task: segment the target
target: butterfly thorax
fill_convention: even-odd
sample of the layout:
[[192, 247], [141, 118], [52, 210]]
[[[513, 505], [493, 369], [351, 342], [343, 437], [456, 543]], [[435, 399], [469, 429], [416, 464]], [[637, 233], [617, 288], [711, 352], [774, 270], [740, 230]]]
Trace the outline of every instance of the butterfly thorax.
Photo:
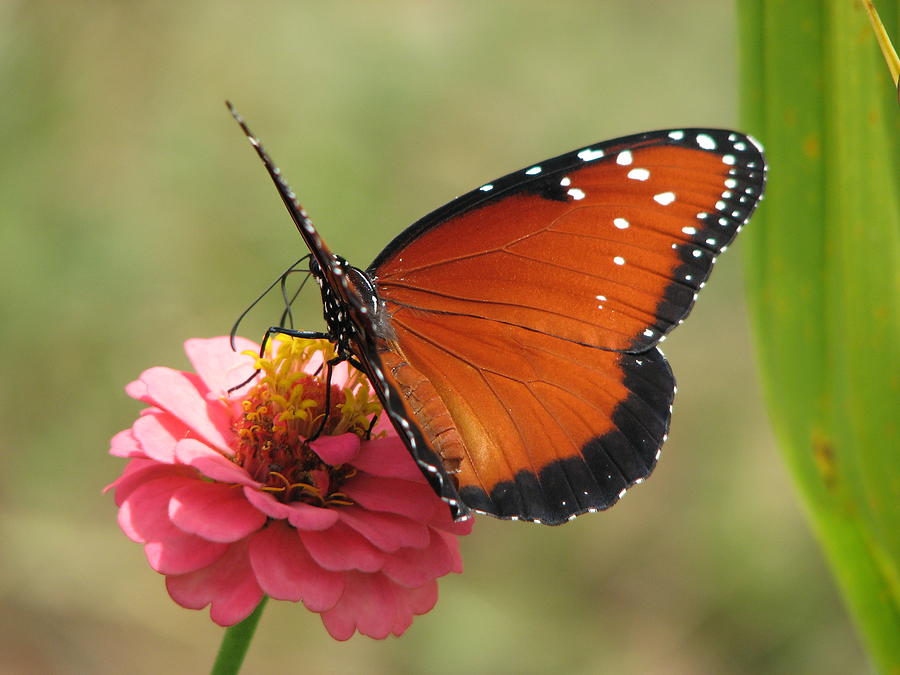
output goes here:
[[383, 316], [382, 303], [377, 294], [374, 283], [366, 272], [349, 264], [345, 259], [335, 255], [330, 275], [326, 275], [319, 264], [314, 259], [311, 263], [310, 270], [320, 287], [323, 303], [323, 311], [329, 335], [335, 344], [339, 355], [345, 357], [356, 354], [355, 343], [367, 337], [374, 338], [387, 337], [388, 328]]

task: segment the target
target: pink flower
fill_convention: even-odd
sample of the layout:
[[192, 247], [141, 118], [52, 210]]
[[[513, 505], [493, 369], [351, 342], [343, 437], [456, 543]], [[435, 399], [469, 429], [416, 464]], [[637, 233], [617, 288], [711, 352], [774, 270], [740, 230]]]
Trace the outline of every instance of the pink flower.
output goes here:
[[[129, 395], [149, 405], [130, 428], [113, 437], [110, 453], [131, 459], [114, 484], [119, 525], [129, 538], [142, 544], [151, 567], [165, 576], [169, 595], [184, 608], [201, 609], [209, 604], [212, 621], [227, 627], [248, 617], [263, 597], [302, 602], [309, 610], [319, 613], [328, 632], [339, 641], [349, 639], [355, 631], [379, 639], [404, 633], [416, 615], [430, 611], [437, 599], [437, 577], [462, 570], [456, 537], [470, 532], [471, 522], [453, 523], [445, 504], [435, 496], [384, 417], [367, 433], [380, 407], [365, 378], [345, 363], [335, 367], [325, 428], [317, 439], [307, 443], [322, 423], [326, 393], [324, 378], [317, 373], [324, 359], [335, 355], [325, 343], [278, 337], [264, 360], [250, 356], [259, 346], [241, 338], [236, 354], [225, 337], [187, 340], [184, 347], [197, 374], [159, 367], [149, 369], [125, 389]], [[226, 391], [250, 377], [256, 367], [262, 370], [252, 383], [230, 394]]]

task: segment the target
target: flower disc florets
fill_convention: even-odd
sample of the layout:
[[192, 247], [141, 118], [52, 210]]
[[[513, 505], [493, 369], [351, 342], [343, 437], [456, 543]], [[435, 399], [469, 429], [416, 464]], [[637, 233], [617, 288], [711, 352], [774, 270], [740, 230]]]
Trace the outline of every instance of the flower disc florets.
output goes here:
[[271, 358], [258, 358], [256, 364], [261, 374], [241, 402], [243, 413], [235, 425], [238, 438], [235, 461], [282, 502], [301, 501], [319, 506], [349, 503], [347, 496], [340, 492], [340, 485], [356, 471], [349, 465], [332, 466], [324, 462], [310, 447], [308, 439], [352, 433], [363, 438], [369, 437], [380, 406], [361, 374], [353, 369], [342, 387], [326, 382], [325, 365], [314, 375], [302, 369], [315, 357], [328, 361], [336, 356], [330, 346], [323, 353], [321, 341], [283, 338], [276, 338], [275, 355]]

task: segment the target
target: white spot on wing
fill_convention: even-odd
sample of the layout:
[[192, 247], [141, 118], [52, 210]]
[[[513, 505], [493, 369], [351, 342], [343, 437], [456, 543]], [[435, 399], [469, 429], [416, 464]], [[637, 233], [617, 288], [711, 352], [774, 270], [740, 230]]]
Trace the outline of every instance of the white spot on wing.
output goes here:
[[583, 161], [588, 162], [599, 158], [604, 156], [604, 152], [601, 150], [596, 150], [588, 148], [577, 153], [577, 157]]
[[577, 188], [570, 188], [566, 193], [571, 196], [574, 200], [579, 200], [584, 199], [585, 193], [581, 190]]
[[668, 205], [672, 203], [676, 200], [676, 196], [674, 192], [669, 191], [654, 195], [653, 198], [656, 202], [662, 205]]
[[614, 226], [619, 229], [626, 229], [631, 225], [627, 219], [619, 217], [614, 219], [613, 222]]
[[571, 185], [571, 179], [568, 177], [563, 177], [560, 182], [560, 186], [565, 187], [567, 187]]
[[614, 263], [621, 266], [625, 264], [625, 260], [622, 256], [617, 256], [613, 258]]
[[493, 184], [485, 184], [478, 189], [485, 192], [491, 191], [494, 187]]
[[682, 228], [682, 232], [688, 235], [695, 235], [697, 232], [696, 228], [688, 226]]
[[713, 138], [707, 134], [698, 134], [696, 139], [698, 145], [702, 148], [706, 150], [713, 150], [716, 148], [716, 144]]
[[675, 130], [677, 131], [672, 131], [668, 134], [669, 138], [673, 139], [674, 140], [682, 140], [684, 137], [684, 132], [680, 130]]
[[530, 168], [525, 171], [526, 175], [535, 175], [539, 174], [542, 170], [543, 169], [539, 166], [535, 166]]
[[630, 150], [625, 150], [618, 153], [616, 159], [616, 163], [620, 165], [625, 166], [632, 164], [633, 158], [632, 154]]
[[628, 172], [627, 177], [630, 179], [641, 181], [646, 181], [650, 176], [649, 170], [642, 168], [634, 168]]

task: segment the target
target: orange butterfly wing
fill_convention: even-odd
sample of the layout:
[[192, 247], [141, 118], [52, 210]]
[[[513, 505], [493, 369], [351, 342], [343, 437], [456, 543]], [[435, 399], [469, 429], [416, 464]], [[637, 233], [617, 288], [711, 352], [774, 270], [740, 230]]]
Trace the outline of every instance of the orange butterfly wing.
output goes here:
[[467, 505], [491, 515], [559, 523], [585, 511], [607, 508], [630, 486], [651, 473], [667, 431], [674, 383], [668, 364], [654, 346], [687, 315], [716, 258], [749, 218], [764, 190], [765, 164], [757, 145], [750, 138], [727, 130], [678, 130], [642, 134], [568, 153], [481, 187], [420, 220], [392, 242], [370, 267], [387, 325], [367, 358], [380, 361], [385, 385], [402, 399], [430, 450], [441, 457]]

